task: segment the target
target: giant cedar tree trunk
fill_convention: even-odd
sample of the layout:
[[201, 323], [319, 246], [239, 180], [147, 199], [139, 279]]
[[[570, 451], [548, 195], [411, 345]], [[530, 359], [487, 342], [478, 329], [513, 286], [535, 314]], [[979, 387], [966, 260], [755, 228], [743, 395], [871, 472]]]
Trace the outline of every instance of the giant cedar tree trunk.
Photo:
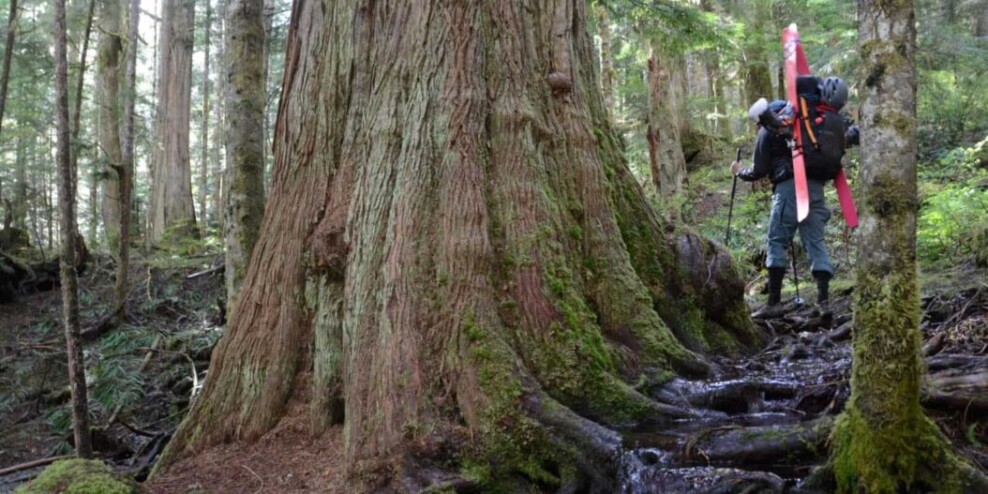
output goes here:
[[226, 10], [225, 59], [227, 82], [225, 87], [226, 121], [227, 191], [224, 211], [225, 273], [228, 303], [233, 304], [242, 283], [253, 248], [256, 243], [264, 210], [264, 127], [265, 89], [263, 76], [265, 35], [263, 18], [264, 0], [229, 0]]
[[859, 45], [865, 77], [861, 110], [862, 203], [861, 242], [870, 248], [861, 250], [857, 261], [853, 337], [852, 393], [846, 409], [837, 422], [834, 440], [833, 465], [839, 493], [950, 492], [985, 492], [976, 488], [962, 489], [963, 473], [972, 471], [951, 453], [950, 446], [935, 424], [925, 417], [919, 403], [922, 367], [920, 355], [920, 306], [916, 256], [916, 214], [918, 207], [916, 164], [916, 80], [914, 60], [916, 29], [911, 0], [895, 2], [861, 1], [859, 5]]
[[189, 147], [191, 94], [191, 76], [194, 24], [194, 0], [166, 0], [163, 5], [160, 38], [159, 94], [155, 128], [156, 136], [152, 167], [152, 185], [149, 214], [149, 243], [156, 246], [168, 237], [176, 239], [193, 237], [197, 234], [192, 192]]
[[98, 78], [99, 118], [98, 139], [104, 165], [103, 170], [103, 191], [101, 212], [104, 228], [106, 242], [112, 252], [116, 252], [114, 248], [118, 243], [120, 227], [120, 177], [121, 155], [120, 130], [121, 115], [120, 94], [120, 62], [122, 51], [122, 43], [121, 2], [126, 0], [101, 0], [99, 22], [100, 40], [98, 50], [97, 72]]
[[274, 143], [276, 161], [272, 189], [259, 239], [227, 332], [215, 351], [206, 387], [165, 453], [163, 464], [217, 442], [258, 439], [281, 419], [290, 398], [309, 400], [314, 435], [342, 420], [347, 464], [353, 473], [369, 472], [401, 458], [453, 454], [459, 465], [481, 465], [492, 484], [512, 474], [524, 479], [606, 474], [620, 438], [601, 425], [680, 414], [684, 411], [652, 401], [628, 383], [653, 383], [676, 374], [704, 375], [709, 367], [697, 351], [742, 349], [762, 339], [745, 315], [741, 282], [733, 273], [728, 254], [695, 234], [674, 230], [655, 215], [623, 160], [605, 117], [589, 35], [584, 30], [584, 1], [469, 2], [300, 0], [295, 3], [287, 42], [286, 69]]

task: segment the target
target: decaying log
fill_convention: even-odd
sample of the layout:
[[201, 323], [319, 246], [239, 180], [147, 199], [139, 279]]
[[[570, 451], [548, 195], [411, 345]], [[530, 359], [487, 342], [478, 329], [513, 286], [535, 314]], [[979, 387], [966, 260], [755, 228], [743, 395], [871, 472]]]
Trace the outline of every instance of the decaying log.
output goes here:
[[816, 420], [792, 425], [720, 428], [710, 431], [703, 432], [689, 439], [679, 453], [679, 461], [685, 463], [714, 464], [765, 464], [794, 461], [800, 459], [817, 457], [826, 451], [825, 442], [833, 426], [834, 419], [828, 415]]

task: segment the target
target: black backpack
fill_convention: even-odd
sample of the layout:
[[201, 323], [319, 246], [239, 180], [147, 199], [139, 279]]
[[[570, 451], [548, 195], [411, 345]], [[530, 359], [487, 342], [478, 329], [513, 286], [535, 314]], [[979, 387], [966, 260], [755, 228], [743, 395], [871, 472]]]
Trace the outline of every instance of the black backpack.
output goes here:
[[798, 111], [802, 127], [802, 149], [807, 177], [811, 179], [824, 181], [834, 179], [842, 168], [841, 160], [845, 152], [845, 123], [843, 117], [835, 110], [821, 101], [820, 88], [820, 79], [814, 76], [799, 76], [797, 80], [797, 90], [799, 98]]

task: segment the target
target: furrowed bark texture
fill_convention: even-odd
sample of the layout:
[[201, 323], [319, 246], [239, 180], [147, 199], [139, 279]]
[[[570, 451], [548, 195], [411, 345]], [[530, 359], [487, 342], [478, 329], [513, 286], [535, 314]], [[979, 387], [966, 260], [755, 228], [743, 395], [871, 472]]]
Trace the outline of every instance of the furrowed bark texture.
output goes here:
[[914, 60], [916, 32], [912, 1], [859, 1], [859, 46], [864, 68], [864, 101], [861, 108], [862, 141], [862, 203], [861, 242], [870, 247], [861, 251], [857, 262], [853, 338], [852, 396], [837, 423], [834, 440], [833, 468], [839, 492], [893, 493], [898, 492], [964, 492], [962, 472], [971, 470], [954, 456], [946, 439], [921, 410], [920, 306], [915, 245], [918, 202], [916, 166], [916, 80]]
[[121, 159], [120, 128], [121, 116], [120, 93], [120, 65], [122, 46], [121, 0], [101, 0], [100, 5], [99, 26], [100, 36], [97, 66], [99, 109], [98, 141], [103, 164], [102, 205], [101, 210], [106, 242], [114, 253], [119, 240], [120, 230], [120, 173]]
[[70, 132], [68, 98], [68, 83], [66, 45], [65, 0], [56, 0], [55, 11], [56, 116], [57, 132], [56, 158], [58, 169], [60, 256], [60, 274], [64, 329], [65, 333], [76, 453], [79, 457], [87, 458], [92, 456], [92, 446], [89, 427], [86, 384], [80, 330], [78, 299], [78, 283], [75, 263], [77, 228], [76, 230], [75, 202], [70, 152]]
[[128, 12], [128, 38], [125, 66], [123, 108], [123, 126], [121, 160], [119, 171], [119, 192], [118, 209], [120, 214], [119, 233], [117, 247], [118, 264], [116, 273], [115, 292], [116, 303], [115, 310], [117, 321], [122, 322], [126, 315], [125, 309], [129, 293], [128, 275], [129, 271], [129, 253], [131, 233], [131, 201], [133, 186], [135, 146], [134, 128], [136, 92], [136, 70], [140, 13], [140, 0], [131, 0]]
[[682, 209], [686, 200], [685, 193], [687, 179], [686, 162], [682, 146], [682, 128], [678, 122], [682, 119], [685, 112], [685, 94], [681, 94], [678, 90], [681, 86], [683, 60], [678, 57], [664, 54], [654, 41], [650, 41], [648, 69], [646, 74], [649, 100], [647, 138], [653, 186], [664, 204], [667, 218], [672, 221], [680, 221], [682, 217]]
[[612, 38], [610, 19], [606, 6], [598, 3], [595, 7], [599, 29], [600, 43], [601, 88], [604, 106], [609, 118], [612, 117], [614, 106], [614, 92], [616, 73], [613, 65]]
[[234, 302], [244, 277], [253, 248], [256, 243], [264, 210], [264, 121], [265, 93], [263, 72], [265, 36], [263, 18], [263, 0], [230, 0], [227, 6], [225, 66], [227, 79], [226, 92], [226, 124], [227, 188], [224, 227], [227, 299], [230, 304]]
[[167, 240], [189, 238], [197, 235], [195, 213], [193, 203], [189, 149], [192, 53], [193, 49], [194, 0], [166, 0], [163, 5], [160, 38], [159, 96], [156, 114], [156, 144], [152, 166], [152, 183], [148, 239], [151, 245], [157, 245]]
[[7, 28], [2, 66], [2, 74], [0, 74], [0, 125], [2, 125], [2, 121], [5, 110], [10, 75], [11, 63], [13, 54], [17, 23], [18, 5], [18, 0], [10, 0], [9, 11], [7, 22]]
[[450, 455], [476, 482], [566, 482], [605, 474], [619, 437], [600, 425], [663, 417], [670, 411], [633, 388], [680, 374], [703, 375], [710, 370], [698, 351], [740, 349], [761, 339], [743, 310], [742, 287], [725, 252], [690, 232], [677, 231], [657, 217], [627, 168], [606, 118], [582, 1], [470, 2], [382, 1], [322, 2], [303, 0], [294, 4], [280, 109], [275, 130], [273, 185], [260, 236], [227, 332], [216, 349], [206, 387], [165, 453], [164, 463], [214, 443], [260, 437], [280, 420], [290, 399], [308, 400], [315, 435], [342, 421], [347, 465], [371, 489], [389, 477], [371, 475], [400, 458]]

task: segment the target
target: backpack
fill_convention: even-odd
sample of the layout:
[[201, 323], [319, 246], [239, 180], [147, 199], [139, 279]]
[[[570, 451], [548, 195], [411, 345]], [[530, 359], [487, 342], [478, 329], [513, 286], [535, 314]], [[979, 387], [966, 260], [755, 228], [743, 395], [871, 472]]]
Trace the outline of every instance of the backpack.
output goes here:
[[798, 121], [802, 127], [802, 148], [807, 178], [824, 181], [834, 179], [842, 168], [841, 160], [845, 152], [845, 124], [842, 116], [833, 108], [822, 102], [820, 90], [820, 79], [813, 76], [799, 76], [796, 84], [799, 101], [797, 110], [801, 117]]

